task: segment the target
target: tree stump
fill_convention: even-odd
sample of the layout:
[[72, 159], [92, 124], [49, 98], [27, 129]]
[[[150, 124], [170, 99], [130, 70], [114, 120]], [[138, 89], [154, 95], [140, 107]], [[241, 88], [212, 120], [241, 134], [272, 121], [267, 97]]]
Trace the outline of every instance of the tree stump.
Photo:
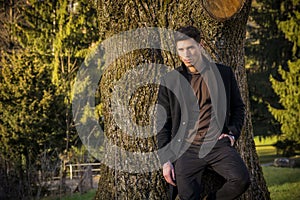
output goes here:
[[221, 21], [226, 20], [230, 18], [235, 14], [239, 12], [243, 6], [244, 2], [244, 0], [201, 0], [203, 7], [209, 14], [213, 18]]

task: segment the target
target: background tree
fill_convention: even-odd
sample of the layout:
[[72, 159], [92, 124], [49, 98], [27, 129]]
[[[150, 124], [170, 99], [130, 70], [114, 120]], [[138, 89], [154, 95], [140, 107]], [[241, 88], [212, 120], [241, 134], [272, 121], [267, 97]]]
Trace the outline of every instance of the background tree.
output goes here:
[[15, 52], [2, 58], [1, 80], [0, 83], [1, 87], [0, 91], [1, 95], [0, 103], [1, 113], [0, 135], [1, 143], [1, 155], [9, 167], [11, 173], [16, 173], [15, 175], [19, 180], [17, 185], [11, 185], [8, 189], [16, 189], [13, 191], [7, 191], [7, 194], [19, 195], [19, 197], [31, 196], [36, 194], [33, 186], [36, 182], [37, 172], [39, 169], [39, 156], [45, 151], [52, 151], [62, 145], [63, 141], [63, 136], [59, 131], [57, 113], [52, 111], [56, 108], [58, 99], [55, 95], [55, 87], [51, 83], [49, 66], [44, 61], [48, 59], [37, 53], [27, 50]]
[[[247, 115], [244, 130], [237, 146], [250, 171], [252, 183], [248, 191], [243, 195], [242, 199], [269, 199], [269, 195], [258, 160], [254, 145], [247, 86], [244, 57], [245, 27], [249, 12], [251, 1], [247, 1], [241, 11], [231, 19], [221, 22], [211, 18], [200, 5], [201, 1], [167, 1], [153, 2], [127, 1], [119, 2], [98, 0], [97, 6], [100, 34], [100, 39], [103, 40], [121, 32], [140, 27], [163, 27], [174, 29], [184, 25], [194, 25], [201, 28], [204, 38], [203, 42], [206, 49], [216, 61], [233, 67], [240, 86], [243, 98], [246, 103]], [[114, 89], [114, 84], [127, 71], [137, 64], [159, 62], [167, 64], [175, 67], [176, 58], [169, 60], [165, 53], [152, 50], [142, 50], [130, 53], [107, 68], [101, 79], [101, 95], [103, 103], [103, 111], [105, 119], [105, 134], [113, 143], [127, 150], [136, 151], [152, 151], [155, 146], [155, 142], [154, 138], [149, 138], [142, 140], [126, 136], [126, 132], [120, 129], [113, 119], [111, 104], [111, 96]], [[101, 174], [98, 190], [95, 199], [111, 199], [115, 198], [126, 199], [166, 199], [167, 189], [160, 171], [151, 173], [133, 174], [115, 170], [103, 165], [101, 169]], [[145, 87], [141, 91], [134, 99], [131, 105], [135, 105], [133, 113], [140, 114], [137, 123], [147, 123], [147, 110], [144, 106], [154, 102], [156, 90], [151, 90], [150, 87]], [[216, 174], [207, 174], [206, 189], [213, 187], [211, 183], [216, 182], [220, 178], [215, 178]], [[113, 155], [114, 152], [108, 152]], [[136, 114], [132, 117], [136, 118]]]
[[9, 51], [13, 49], [18, 47], [17, 38], [15, 37], [17, 30], [17, 28], [13, 25], [17, 23], [21, 23], [22, 20], [23, 22], [22, 8], [21, 10], [22, 6], [26, 3], [23, 1], [10, 0], [8, 1], [1, 1], [0, 4], [0, 52]]
[[81, 146], [81, 143], [76, 132], [71, 112], [72, 92], [72, 88], [77, 71], [84, 60], [85, 57], [91, 49], [92, 45], [98, 40], [98, 30], [97, 21], [94, 16], [95, 16], [96, 12], [89, 1], [85, 0], [70, 1], [66, 0], [61, 0], [56, 2], [55, 9], [55, 13], [56, 15], [52, 22], [54, 25], [53, 30], [54, 34], [52, 39], [53, 57], [51, 63], [53, 67], [52, 80], [57, 87], [57, 95], [63, 96], [64, 100], [64, 104], [60, 106], [65, 109], [61, 112], [65, 114], [63, 122], [66, 123], [61, 127], [64, 127], [66, 135], [66, 151], [73, 145]]
[[279, 29], [282, 30], [288, 40], [293, 43], [292, 53], [292, 57], [287, 63], [287, 70], [280, 66], [278, 71], [280, 76], [281, 76], [279, 80], [272, 76], [270, 78], [271, 83], [273, 88], [275, 92], [280, 98], [279, 103], [281, 104], [280, 107], [269, 106], [269, 109], [273, 116], [280, 122], [282, 135], [280, 137], [281, 143], [290, 141], [291, 144], [285, 144], [289, 151], [286, 152], [286, 155], [290, 155], [294, 154], [297, 147], [296, 143], [300, 144], [300, 134], [299, 130], [300, 124], [299, 120], [300, 116], [300, 96], [299, 92], [300, 68], [300, 61], [299, 57], [300, 53], [299, 46], [300, 48], [300, 24], [299, 1], [293, 1], [291, 5], [283, 4], [282, 11], [283, 13], [287, 8], [289, 11], [288, 19], [285, 21], [280, 21], [278, 24]]
[[[54, 170], [58, 159], [58, 155], [57, 151], [62, 151], [63, 137], [59, 124], [61, 117], [56, 113], [58, 103], [61, 102], [61, 98], [55, 95], [55, 87], [51, 82], [51, 66], [49, 61], [51, 57], [51, 49], [49, 44], [51, 28], [47, 22], [43, 24], [38, 22], [35, 9], [29, 9], [32, 2], [6, 1], [1, 14], [7, 15], [8, 20], [3, 19], [2, 29], [4, 33], [9, 33], [9, 38], [7, 48], [3, 49], [1, 56], [1, 98], [0, 102], [1, 112], [1, 141], [3, 145], [1, 149], [1, 157], [5, 164], [4, 182], [6, 198], [24, 198], [28, 196], [32, 196], [39, 195], [41, 187], [37, 187], [38, 177], [38, 171], [44, 169], [44, 160], [42, 155], [55, 155], [48, 158], [48, 170]], [[6, 44], [7, 37], [4, 35], [1, 41]], [[43, 17], [47, 18], [50, 12], [44, 12]], [[47, 173], [42, 173], [44, 179]]]
[[0, 159], [4, 164], [3, 169], [5, 185], [6, 198], [23, 198], [35, 195], [38, 199], [41, 194], [41, 183], [37, 175], [38, 171], [42, 171], [41, 176], [53, 175], [52, 171], [58, 175], [62, 154], [71, 155], [64, 152], [70, 147], [74, 147], [70, 151], [75, 152], [74, 148], [80, 147], [80, 141], [75, 131], [70, 113], [71, 86], [77, 69], [81, 64], [91, 45], [98, 38], [96, 21], [93, 16], [95, 10], [90, 6], [89, 2], [84, 0], [72, 1], [65, 0], [55, 1], [47, 1], [31, 0], [24, 2], [10, 0], [1, 5], [1, 19], [1, 32], [6, 34], [1, 35], [1, 45], [0, 82], [0, 111], [1, 115], [0, 126], [0, 138], [1, 144]]
[[285, 69], [287, 69], [287, 60], [291, 59], [293, 43], [285, 38], [285, 35], [278, 26], [278, 22], [287, 20], [292, 11], [297, 5], [292, 3], [292, 0], [277, 0], [273, 1], [265, 0], [253, 0], [249, 21], [247, 28], [248, 34], [246, 42], [246, 65], [247, 71], [251, 106], [253, 127], [255, 136], [260, 136], [264, 137], [274, 135], [280, 135], [280, 125], [276, 119], [272, 115], [268, 109], [269, 104], [275, 107], [279, 107], [279, 99], [272, 89], [271, 83], [269, 79], [270, 74], [278, 79], [280, 76], [277, 71], [280, 65]]

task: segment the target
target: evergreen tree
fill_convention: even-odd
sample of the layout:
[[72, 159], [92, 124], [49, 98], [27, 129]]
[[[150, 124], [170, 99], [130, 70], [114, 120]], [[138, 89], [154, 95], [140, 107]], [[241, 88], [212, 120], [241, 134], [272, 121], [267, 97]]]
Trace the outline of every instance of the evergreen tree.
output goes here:
[[248, 81], [249, 87], [254, 134], [262, 137], [280, 134], [280, 125], [274, 118], [268, 109], [268, 105], [270, 104], [275, 107], [279, 107], [279, 99], [272, 89], [271, 84], [268, 79], [270, 74], [277, 78], [279, 78], [277, 71], [280, 64], [285, 70], [287, 67], [287, 61], [292, 57], [292, 43], [286, 39], [284, 33], [279, 29], [277, 24], [278, 22], [287, 20], [290, 12], [296, 4], [292, 4], [292, 0], [277, 0], [273, 1], [265, 0], [254, 0], [252, 4], [248, 25], [248, 37], [246, 41], [246, 49]]
[[31, 48], [35, 51], [43, 55], [48, 59], [45, 62], [51, 66], [51, 70], [52, 82], [55, 86], [55, 95], [61, 99], [57, 103], [56, 113], [60, 113], [58, 123], [61, 126], [59, 130], [65, 132], [65, 143], [64, 147], [66, 151], [71, 146], [76, 144], [80, 146], [80, 142], [75, 130], [72, 119], [71, 110], [71, 93], [72, 87], [78, 68], [81, 64], [89, 51], [92, 44], [97, 41], [98, 37], [97, 22], [95, 16], [96, 12], [91, 3], [87, 0], [67, 1], [69, 0], [49, 1], [31, 0], [27, 2], [27, 8], [25, 14], [26, 23], [22, 25], [21, 33], [23, 37], [19, 37], [19, 42], [26, 48]]
[[24, 49], [4, 56], [1, 63], [2, 67], [1, 72], [0, 90], [1, 96], [0, 100], [1, 116], [0, 130], [1, 150], [1, 154], [8, 163], [13, 166], [21, 185], [15, 185], [16, 188], [21, 188], [19, 194], [15, 191], [14, 195], [26, 196], [29, 195], [34, 195], [36, 191], [32, 187], [36, 182], [36, 173], [39, 167], [41, 153], [45, 151], [52, 151], [55, 149], [60, 150], [63, 143], [63, 135], [58, 124], [59, 114], [53, 111], [56, 107], [59, 100], [55, 95], [55, 87], [51, 82], [51, 69], [44, 56], [28, 49]]
[[[51, 168], [59, 163], [59, 155], [71, 146], [79, 143], [77, 134], [72, 126], [72, 118], [70, 110], [71, 88], [76, 71], [88, 51], [90, 46], [98, 37], [95, 14], [90, 2], [86, 0], [70, 1], [66, 0], [52, 1], [29, 0], [18, 6], [22, 20], [3, 20], [3, 30], [9, 32], [10, 36], [18, 47], [15, 51], [3, 49], [1, 56], [0, 93], [0, 112], [1, 116], [0, 123], [0, 138], [1, 142], [0, 153], [1, 159], [5, 160], [7, 166], [15, 172], [20, 184], [14, 185], [16, 180], [11, 180], [12, 176], [8, 175], [7, 195], [15, 195], [14, 198], [21, 198], [34, 195], [39, 196], [41, 188], [33, 187], [37, 182], [37, 171], [45, 167], [45, 173], [57, 170]], [[49, 162], [48, 166], [41, 162]]]
[[288, 62], [289, 71], [285, 71], [281, 66], [278, 71], [282, 77], [282, 81], [278, 81], [273, 77], [270, 78], [274, 91], [280, 96], [280, 102], [282, 106], [281, 108], [269, 107], [270, 111], [274, 115], [275, 119], [279, 121], [281, 125], [282, 134], [280, 138], [285, 139], [296, 141], [300, 144], [300, 134], [299, 130], [300, 124], [300, 97], [299, 90], [300, 84], [299, 86], [300, 72], [300, 59], [295, 60], [297, 61], [292, 62]]
[[292, 9], [287, 20], [279, 22], [278, 26], [284, 33], [287, 39], [293, 43], [293, 56], [290, 61], [287, 62], [288, 68], [284, 69], [281, 65], [278, 71], [280, 75], [280, 79], [279, 80], [272, 76], [270, 78], [271, 83], [273, 88], [275, 92], [280, 98], [279, 102], [282, 107], [273, 107], [271, 104], [269, 107], [270, 112], [274, 115], [275, 119], [279, 121], [281, 125], [281, 131], [282, 133], [281, 138], [282, 140], [286, 139], [300, 143], [300, 133], [299, 129], [300, 125], [300, 95], [299, 91], [300, 83], [300, 58], [299, 60], [300, 52], [300, 13], [298, 8], [299, 6], [299, 0], [295, 0], [292, 5], [287, 5], [289, 9]]
[[[65, 128], [66, 136], [66, 150], [74, 143], [80, 144], [73, 122], [71, 111], [72, 89], [77, 70], [84, 60], [84, 57], [90, 52], [92, 45], [99, 39], [96, 15], [96, 11], [93, 6], [89, 1], [85, 0], [70, 1], [66, 0], [61, 0], [57, 2], [55, 14], [56, 12], [56, 16], [53, 22], [54, 24], [55, 34], [52, 45], [54, 58], [53, 57], [52, 64], [53, 68], [52, 79], [53, 83], [57, 86], [57, 94], [64, 96], [64, 104], [65, 110], [62, 112], [65, 113], [65, 120], [66, 124]], [[74, 113], [75, 117], [78, 114]]]

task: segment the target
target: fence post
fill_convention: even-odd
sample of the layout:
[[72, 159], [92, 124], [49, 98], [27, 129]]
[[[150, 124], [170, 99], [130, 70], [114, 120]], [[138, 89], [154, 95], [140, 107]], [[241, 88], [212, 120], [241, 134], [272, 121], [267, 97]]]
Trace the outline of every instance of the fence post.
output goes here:
[[70, 180], [72, 180], [72, 164], [69, 164], [70, 170]]

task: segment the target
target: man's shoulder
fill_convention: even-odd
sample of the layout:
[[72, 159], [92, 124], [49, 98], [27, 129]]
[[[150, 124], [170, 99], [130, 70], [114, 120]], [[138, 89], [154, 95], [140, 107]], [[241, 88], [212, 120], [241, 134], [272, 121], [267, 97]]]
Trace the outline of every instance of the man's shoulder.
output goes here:
[[232, 69], [232, 67], [219, 63], [215, 63], [219, 70], [224, 70], [231, 71]]
[[[171, 80], [178, 78], [178, 76], [183, 75], [185, 75], [186, 72], [183, 66], [181, 65], [180, 65], [169, 71], [161, 77], [164, 79], [168, 80], [172, 79]], [[214, 64], [217, 68], [221, 74], [231, 74], [232, 72], [232, 67], [219, 63], [212, 62], [209, 64]]]
[[181, 73], [184, 72], [184, 68], [183, 65], [181, 65], [176, 67], [171, 71], [176, 71]]
[[180, 66], [175, 68], [174, 68], [167, 72], [162, 76], [162, 79], [168, 80], [171, 79], [178, 78], [179, 75], [183, 73], [183, 71], [184, 71], [182, 66]]
[[224, 75], [228, 74], [228, 75], [233, 73], [232, 68], [232, 67], [222, 64], [218, 63], [215, 63], [220, 73]]

